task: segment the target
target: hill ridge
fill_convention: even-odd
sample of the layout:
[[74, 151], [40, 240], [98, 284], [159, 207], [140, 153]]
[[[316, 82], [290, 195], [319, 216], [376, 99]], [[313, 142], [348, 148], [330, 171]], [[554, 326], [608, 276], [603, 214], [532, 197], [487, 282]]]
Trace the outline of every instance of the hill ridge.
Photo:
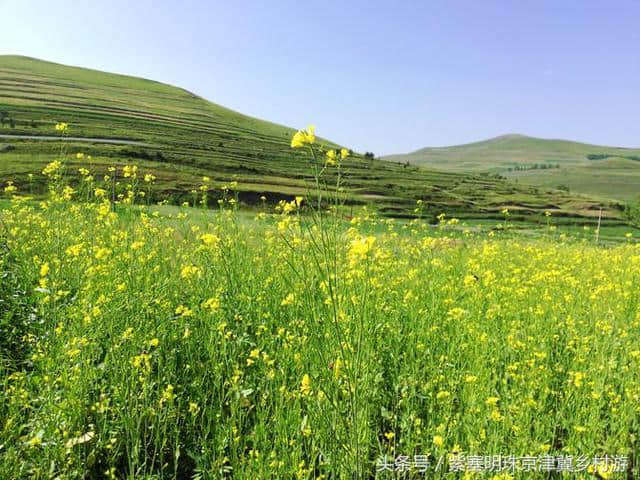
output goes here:
[[496, 174], [535, 186], [568, 189], [575, 192], [623, 201], [634, 200], [640, 193], [640, 149], [590, 144], [572, 140], [539, 138], [520, 134], [507, 134], [480, 141], [443, 147], [425, 147], [406, 154], [384, 156], [384, 160], [456, 172], [467, 172]]
[[384, 158], [393, 157], [421, 152], [433, 149], [449, 149], [459, 147], [466, 147], [480, 144], [484, 144], [514, 140], [548, 141], [549, 142], [564, 142], [564, 143], [580, 145], [601, 149], [612, 149], [626, 151], [632, 151], [639, 150], [640, 147], [626, 147], [607, 145], [602, 145], [575, 140], [556, 137], [550, 138], [540, 137], [519, 133], [507, 133], [485, 139], [457, 144], [438, 146], [429, 146], [423, 147], [405, 154], [393, 154], [385, 155]]

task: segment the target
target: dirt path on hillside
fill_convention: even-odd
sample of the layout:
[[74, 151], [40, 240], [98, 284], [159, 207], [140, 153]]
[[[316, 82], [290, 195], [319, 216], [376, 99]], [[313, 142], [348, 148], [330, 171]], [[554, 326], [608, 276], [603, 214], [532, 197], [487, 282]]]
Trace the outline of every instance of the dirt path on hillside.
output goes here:
[[53, 141], [61, 141], [59, 140], [67, 141], [93, 143], [115, 144], [124, 145], [133, 145], [138, 146], [153, 147], [154, 145], [142, 142], [132, 140], [120, 139], [97, 138], [85, 137], [69, 137], [51, 136], [29, 135], [22, 135], [0, 134], [0, 139], [30, 140]]

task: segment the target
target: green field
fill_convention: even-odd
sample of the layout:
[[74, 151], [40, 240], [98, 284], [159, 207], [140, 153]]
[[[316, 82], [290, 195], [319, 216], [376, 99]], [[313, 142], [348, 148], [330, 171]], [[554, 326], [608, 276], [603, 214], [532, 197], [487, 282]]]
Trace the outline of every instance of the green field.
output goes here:
[[[0, 56], [0, 135], [45, 136], [55, 135], [54, 126], [58, 121], [70, 124], [69, 137], [101, 139], [93, 142], [65, 140], [67, 172], [73, 173], [83, 166], [99, 177], [112, 165], [119, 167], [133, 163], [158, 177], [149, 193], [153, 200], [167, 199], [176, 204], [191, 200], [192, 190], [201, 187], [203, 175], [211, 178], [212, 196], [220, 195], [219, 187], [236, 181], [239, 201], [246, 206], [258, 206], [263, 195], [268, 203], [307, 194], [312, 183], [308, 156], [289, 149], [293, 129], [249, 117], [212, 103], [184, 90], [152, 81], [56, 64], [19, 56]], [[415, 217], [416, 200], [424, 201], [419, 214], [432, 220], [442, 212], [464, 219], [497, 219], [504, 208], [510, 208], [513, 220], [544, 221], [543, 214], [546, 210], [570, 223], [594, 223], [602, 205], [604, 223], [624, 224], [621, 205], [551, 188], [521, 185], [490, 175], [456, 173], [369, 159], [355, 153], [342, 164], [344, 199], [352, 206], [369, 205], [384, 216]], [[36, 174], [60, 153], [60, 142], [28, 139], [0, 138], [0, 177], [4, 182], [11, 180], [23, 191], [38, 195], [44, 187], [39, 174], [30, 180], [28, 174]], [[77, 152], [92, 156], [91, 160], [75, 158]], [[327, 174], [329, 183], [335, 179], [336, 171]], [[121, 143], [103, 143], [107, 140]]]
[[634, 200], [640, 195], [640, 149], [631, 149], [600, 146], [562, 140], [543, 139], [517, 135], [506, 135], [489, 140], [448, 147], [434, 148], [426, 148], [404, 155], [393, 155], [384, 158], [388, 160], [432, 167], [459, 172], [488, 172], [502, 175], [513, 180], [546, 188], [561, 188], [568, 187], [570, 191], [625, 201]]

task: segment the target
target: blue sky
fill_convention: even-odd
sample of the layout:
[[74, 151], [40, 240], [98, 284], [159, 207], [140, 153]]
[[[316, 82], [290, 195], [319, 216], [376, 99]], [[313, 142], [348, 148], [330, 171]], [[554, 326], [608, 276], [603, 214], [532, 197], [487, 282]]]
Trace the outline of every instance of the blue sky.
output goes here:
[[382, 154], [408, 152], [422, 147], [458, 144], [513, 132], [543, 137], [563, 138], [617, 146], [640, 146], [640, 0], [458, 1], [241, 1], [65, 1], [1, 0], [0, 54], [21, 54], [63, 63], [146, 77], [183, 87], [212, 101], [247, 114], [297, 128], [314, 122], [320, 135], [359, 150]]

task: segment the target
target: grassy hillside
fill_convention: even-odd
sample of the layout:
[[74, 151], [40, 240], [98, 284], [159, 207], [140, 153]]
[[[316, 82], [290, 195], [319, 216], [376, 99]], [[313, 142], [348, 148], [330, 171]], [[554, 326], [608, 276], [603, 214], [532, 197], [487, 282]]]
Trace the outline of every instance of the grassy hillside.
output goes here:
[[[175, 202], [187, 200], [206, 174], [216, 187], [236, 180], [240, 202], [254, 205], [263, 194], [271, 202], [306, 193], [312, 178], [307, 157], [289, 147], [292, 129], [246, 116], [212, 103], [182, 89], [143, 79], [66, 66], [18, 56], [0, 56], [0, 178], [14, 180], [20, 189], [36, 192], [42, 188], [39, 175], [28, 181], [29, 173], [36, 174], [60, 153], [60, 142], [43, 139], [55, 134], [54, 125], [61, 120], [70, 124], [70, 138], [65, 141], [69, 172], [85, 166], [97, 174], [103, 174], [111, 164], [119, 166], [134, 162], [143, 170], [152, 172], [158, 177], [153, 192], [154, 199], [167, 198]], [[413, 216], [418, 198], [424, 201], [424, 214], [432, 217], [443, 212], [463, 218], [500, 218], [500, 211], [507, 206], [514, 218], [541, 219], [545, 210], [552, 210], [557, 217], [572, 220], [592, 222], [603, 205], [605, 220], [615, 223], [622, 220], [619, 206], [551, 189], [521, 186], [493, 176], [451, 173], [365, 158], [355, 154], [343, 164], [345, 196], [350, 204], [372, 204], [382, 215]], [[74, 158], [80, 152], [93, 156], [91, 160]], [[72, 138], [91, 138], [103, 141], [82, 142]], [[41, 138], [8, 138], [17, 135]]]
[[534, 185], [553, 188], [568, 187], [572, 191], [627, 201], [640, 195], [640, 149], [633, 149], [599, 146], [563, 140], [542, 139], [518, 135], [505, 135], [489, 140], [450, 147], [434, 148], [426, 148], [404, 155], [386, 156], [387, 160], [441, 168], [452, 171], [479, 172], [487, 172], [496, 173]]

